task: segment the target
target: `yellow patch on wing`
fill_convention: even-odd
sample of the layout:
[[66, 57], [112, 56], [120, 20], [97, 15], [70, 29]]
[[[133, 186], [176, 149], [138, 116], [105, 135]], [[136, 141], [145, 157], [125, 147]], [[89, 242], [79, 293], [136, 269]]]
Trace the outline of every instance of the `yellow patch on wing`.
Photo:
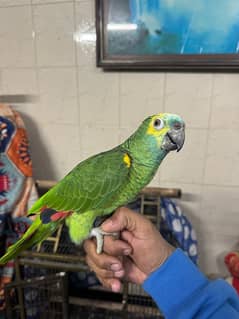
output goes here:
[[128, 168], [131, 166], [131, 160], [128, 154], [125, 154], [123, 158], [124, 163], [125, 163]]

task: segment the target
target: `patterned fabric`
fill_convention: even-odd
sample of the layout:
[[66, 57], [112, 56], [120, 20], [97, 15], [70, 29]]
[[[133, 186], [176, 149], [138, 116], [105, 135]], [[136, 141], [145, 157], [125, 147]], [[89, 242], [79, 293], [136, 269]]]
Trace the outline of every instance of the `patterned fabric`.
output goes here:
[[[7, 105], [0, 104], [0, 250], [1, 256], [5, 252], [7, 247], [16, 242], [27, 229], [30, 223], [29, 219], [25, 217], [28, 209], [37, 198], [37, 194], [32, 176], [32, 165], [29, 150], [27, 135], [23, 122], [19, 114]], [[6, 266], [0, 268], [0, 297], [4, 285], [10, 281], [13, 275], [14, 264], [11, 260]], [[0, 304], [1, 307], [1, 299]]]
[[166, 198], [161, 198], [161, 221], [160, 230], [165, 239], [166, 239], [170, 242], [174, 241], [173, 243], [175, 246], [175, 240], [178, 245], [177, 246], [181, 248], [190, 258], [196, 265], [198, 259], [197, 246], [197, 240], [195, 231], [192, 226], [188, 219], [182, 213], [180, 208], [172, 199]]

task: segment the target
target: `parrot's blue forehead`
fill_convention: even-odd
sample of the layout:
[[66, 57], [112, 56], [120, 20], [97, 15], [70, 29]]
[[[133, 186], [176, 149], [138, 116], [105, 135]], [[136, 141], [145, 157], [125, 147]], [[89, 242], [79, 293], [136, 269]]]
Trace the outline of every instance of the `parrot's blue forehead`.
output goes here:
[[184, 124], [184, 122], [180, 116], [176, 114], [166, 113], [162, 113], [157, 115], [161, 116], [160, 117], [165, 123], [166, 124], [171, 125], [175, 123], [176, 122], [180, 122], [178, 123]]

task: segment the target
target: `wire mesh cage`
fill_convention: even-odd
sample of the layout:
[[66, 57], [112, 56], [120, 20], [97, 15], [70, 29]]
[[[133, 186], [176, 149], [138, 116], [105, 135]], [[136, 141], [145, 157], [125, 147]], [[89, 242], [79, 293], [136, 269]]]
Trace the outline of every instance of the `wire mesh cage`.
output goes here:
[[49, 276], [43, 276], [38, 278], [25, 280], [24, 281], [14, 282], [5, 286], [6, 314], [6, 319], [39, 319], [43, 318], [60, 319], [68, 319], [68, 294], [66, 274], [62, 272], [57, 274]]
[[140, 285], [135, 284], [131, 283], [126, 283], [124, 289], [126, 309], [129, 314], [132, 313], [135, 318], [142, 319], [140, 318], [155, 319], [163, 318], [157, 306], [152, 299], [143, 289]]
[[[112, 318], [117, 319], [122, 319], [127, 318], [134, 319], [161, 319], [163, 318], [158, 309], [156, 305], [152, 300], [150, 296], [143, 292], [143, 290], [137, 285], [133, 285], [134, 287], [127, 283], [124, 283], [123, 288], [123, 292], [119, 293], [105, 292], [103, 288], [95, 287], [90, 288], [91, 292], [91, 296], [86, 300], [81, 300], [80, 308], [78, 308], [78, 312], [82, 312], [86, 315], [81, 318], [90, 318], [99, 319], [103, 318], [108, 319]], [[75, 307], [71, 308], [73, 312], [76, 311]], [[97, 288], [100, 293], [100, 295], [96, 293]], [[74, 318], [78, 318], [74, 312]], [[93, 295], [94, 292], [95, 298]]]
[[[16, 282], [6, 287], [7, 311], [7, 318], [21, 319], [26, 318], [32, 319], [51, 318], [76, 319], [80, 318], [87, 319], [129, 319], [156, 319], [163, 318], [153, 300], [144, 291], [139, 285], [125, 283], [123, 293], [118, 295], [104, 290], [99, 284], [94, 274], [90, 272], [84, 261], [84, 251], [70, 242], [67, 228], [64, 226], [60, 231], [31, 251], [24, 252], [16, 262]], [[173, 197], [178, 197], [180, 192], [177, 190], [149, 189], [133, 203], [128, 206], [146, 215], [159, 227], [160, 217], [160, 197], [161, 191]], [[67, 272], [67, 281], [69, 289], [67, 291], [66, 277], [57, 275], [59, 271]], [[56, 287], [61, 287], [60, 292]], [[41, 275], [41, 279], [35, 279]], [[69, 298], [66, 296], [69, 290]]]
[[79, 306], [75, 306], [72, 308], [71, 315], [70, 319], [163, 319], [163, 317], [151, 314], [146, 314], [143, 312], [129, 312], [125, 310], [116, 310], [102, 309], [94, 307], [91, 308]]
[[[127, 283], [125, 282], [123, 286], [124, 288], [122, 293], [112, 293], [98, 284], [98, 285], [91, 279], [92, 285], [89, 285], [89, 276], [86, 281], [81, 275], [86, 275], [89, 271], [82, 271], [80, 274], [79, 270], [76, 272], [68, 272], [68, 276], [69, 306], [69, 318], [74, 319], [82, 318], [87, 319], [99, 319], [103, 318], [108, 319], [122, 319], [127, 318], [134, 319], [157, 319], [162, 318], [159, 311], [150, 296], [149, 297], [139, 285]], [[35, 260], [35, 264], [28, 265], [24, 265], [23, 269], [22, 278], [28, 281], [30, 280], [26, 278], [33, 278], [37, 275], [43, 275], [47, 278], [49, 278], [49, 274], [55, 273], [57, 269], [37, 267], [37, 263]], [[60, 313], [58, 318], [66, 318], [64, 317], [60, 317]], [[35, 317], [30, 317], [31, 319], [35, 319]], [[34, 291], [34, 287], [30, 287]]]
[[[24, 253], [15, 264], [18, 265], [16, 274], [20, 274], [20, 279], [28, 282], [40, 276], [48, 278], [62, 270], [67, 271], [67, 276], [69, 291], [69, 318], [74, 319], [82, 318], [87, 319], [99, 319], [103, 318], [108, 319], [142, 319], [157, 319], [162, 318], [156, 306], [149, 295], [147, 295], [139, 285], [124, 283], [124, 290], [122, 294], [115, 294], [104, 289], [100, 286], [95, 274], [91, 273], [84, 262], [84, 252], [70, 242], [67, 229], [63, 227], [58, 245], [57, 252], [53, 254], [54, 242], [50, 241], [43, 242], [40, 251], [29, 251]], [[46, 318], [39, 316], [43, 313], [41, 311], [39, 315], [34, 307], [29, 308], [25, 317], [21, 317], [13, 316], [8, 318], [27, 318], [31, 319]], [[51, 314], [50, 318], [66, 318], [59, 312], [56, 314]], [[28, 288], [32, 295], [36, 294], [35, 288], [31, 284]], [[14, 312], [17, 313], [17, 307]], [[29, 316], [33, 314], [36, 316]]]

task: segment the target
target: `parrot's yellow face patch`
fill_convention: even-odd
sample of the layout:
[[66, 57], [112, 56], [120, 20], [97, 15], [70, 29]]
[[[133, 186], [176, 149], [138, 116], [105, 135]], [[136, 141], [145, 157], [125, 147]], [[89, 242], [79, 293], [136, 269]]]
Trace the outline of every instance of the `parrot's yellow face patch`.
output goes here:
[[156, 138], [163, 136], [167, 133], [168, 129], [167, 125], [166, 124], [163, 119], [163, 115], [164, 114], [160, 113], [154, 116], [153, 116], [151, 120], [147, 130], [147, 134], [150, 135], [154, 136]]
[[128, 168], [131, 166], [131, 160], [129, 156], [127, 155], [129, 154], [125, 154], [123, 158], [124, 163], [125, 163]]

